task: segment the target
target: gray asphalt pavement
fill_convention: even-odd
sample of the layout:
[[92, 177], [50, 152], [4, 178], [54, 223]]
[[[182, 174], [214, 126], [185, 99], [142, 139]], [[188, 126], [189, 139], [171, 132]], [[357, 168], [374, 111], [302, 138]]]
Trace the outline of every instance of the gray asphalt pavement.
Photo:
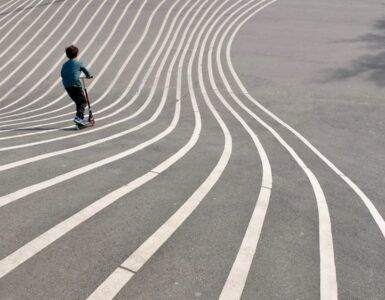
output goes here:
[[[382, 1], [246, 0], [0, 0], [0, 299], [358, 299], [385, 299], [385, 107], [383, 98], [385, 81], [385, 20]], [[74, 106], [60, 84], [60, 66], [65, 62], [64, 48], [73, 43], [80, 48], [82, 60], [95, 76], [88, 84], [97, 126], [78, 131], [73, 124]]]

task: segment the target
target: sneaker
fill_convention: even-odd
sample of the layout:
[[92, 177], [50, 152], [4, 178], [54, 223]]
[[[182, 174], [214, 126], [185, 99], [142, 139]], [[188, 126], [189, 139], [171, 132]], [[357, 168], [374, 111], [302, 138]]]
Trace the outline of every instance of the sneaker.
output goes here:
[[74, 119], [74, 122], [79, 125], [85, 126], [87, 123], [85, 120], [80, 118], [81, 117], [76, 116]]

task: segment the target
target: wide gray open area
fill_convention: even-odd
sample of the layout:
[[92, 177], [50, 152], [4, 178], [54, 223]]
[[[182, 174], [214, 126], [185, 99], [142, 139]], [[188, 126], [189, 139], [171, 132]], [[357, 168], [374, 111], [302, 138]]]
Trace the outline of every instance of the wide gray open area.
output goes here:
[[[385, 5], [378, 0], [0, 0], [0, 299], [323, 299], [385, 299]], [[60, 71], [66, 59], [64, 49], [71, 44], [78, 46], [80, 59], [95, 77], [86, 81], [96, 126], [78, 130], [74, 124], [75, 106], [62, 86]]]

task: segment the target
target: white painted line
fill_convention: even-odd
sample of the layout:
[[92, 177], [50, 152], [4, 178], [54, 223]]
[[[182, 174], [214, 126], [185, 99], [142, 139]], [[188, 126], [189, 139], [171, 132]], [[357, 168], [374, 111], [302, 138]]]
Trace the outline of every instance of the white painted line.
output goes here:
[[[322, 189], [316, 177], [310, 169], [306, 165], [290, 145], [288, 145], [277, 132], [243, 104], [233, 91], [228, 82], [224, 74], [220, 58], [220, 48], [217, 49], [217, 64], [219, 73], [226, 88], [230, 93], [236, 103], [270, 132], [289, 153], [303, 170], [308, 178], [315, 194], [319, 217], [320, 267], [320, 287], [321, 299], [338, 299], [338, 294], [336, 272], [330, 216], [326, 200]], [[243, 24], [254, 15], [266, 7], [277, 1], [278, 0], [273, 0], [260, 7], [243, 20], [234, 32], [236, 32], [240, 27]], [[231, 285], [234, 281], [233, 275], [237, 273], [233, 273], [224, 288], [223, 295], [233, 295], [230, 291]], [[221, 41], [223, 44], [224, 35]], [[238, 292], [243, 292], [240, 288]], [[238, 294], [238, 298], [242, 295]]]
[[[6, 257], [0, 260], [0, 278], [4, 277], [7, 274], [24, 262], [61, 237], [73, 229], [116, 201], [128, 193], [134, 190], [147, 182], [157, 176], [157, 174], [152, 172], [147, 172], [147, 173], [116, 190], [108, 194], [80, 211], [69, 218], [63, 221], [52, 228], [26, 244]], [[155, 137], [130, 150], [133, 152], [140, 150], [140, 149], [161, 139], [174, 129], [179, 119], [180, 109], [180, 101], [177, 103], [173, 121], [168, 129]]]
[[[4, 206], [21, 198], [64, 181], [67, 180], [96, 168], [112, 162], [125, 157], [159, 140], [164, 137], [174, 129], [176, 125], [173, 120], [172, 125], [167, 129], [156, 137], [145, 142], [135, 147], [119, 153], [115, 155], [69, 172], [31, 186], [26, 187], [10, 194], [0, 197], [0, 207]], [[161, 104], [149, 121], [153, 121], [157, 118], [165, 104], [167, 97], [168, 86], [171, 79], [171, 72], [168, 72], [165, 86], [162, 98]], [[166, 55], [163, 59], [158, 71], [158, 75], [160, 74], [167, 60], [167, 57], [177, 37], [177, 34], [175, 34], [171, 43], [169, 43], [169, 48]], [[177, 55], [181, 49], [183, 43], [181, 42], [178, 47], [178, 49], [169, 68], [170, 71], [175, 63]], [[156, 88], [159, 77], [156, 82], [153, 86], [153, 90], [149, 98], [151, 98]], [[183, 36], [183, 40], [186, 36], [188, 27], [187, 27]], [[144, 124], [136, 126], [141, 128], [145, 125]], [[186, 2], [186, 3], [182, 8], [182, 11], [186, 5], [190, 2]], [[193, 5], [188, 12], [193, 9], [195, 5]], [[178, 27], [178, 31], [180, 30], [182, 23]], [[177, 109], [176, 111], [179, 119], [179, 112]], [[186, 18], [186, 16], [184, 16], [183, 23]]]
[[[12, 27], [13, 28], [8, 29], [6, 34], [3, 35], [0, 39], [0, 44], [17, 28], [20, 23], [36, 9], [43, 0], [39, 0], [36, 4], [33, 4], [32, 8], [28, 10], [28, 12], [21, 17]], [[2, 51], [1, 50], [0, 59], [4, 54], [4, 53], [6, 50]], [[52, 1], [47, 7], [45, 10], [47, 10], [53, 3]], [[37, 17], [33, 23], [35, 23], [38, 19], [38, 17]], [[19, 39], [24, 32], [19, 35], [18, 33]], [[32, 26], [32, 24], [27, 25], [30, 26]], [[30, 28], [28, 27], [27, 27], [26, 30]]]
[[[69, 231], [118, 199], [130, 191], [135, 189], [158, 175], [159, 174], [152, 170], [123, 187], [107, 195], [63, 222], [41, 235], [0, 261], [0, 278], [4, 276], [25, 261], [43, 249]], [[179, 118], [180, 112], [180, 105], [181, 101], [177, 101], [174, 119], [172, 125], [175, 128]], [[195, 17], [193, 17], [185, 30], [177, 51], [179, 53], [184, 40], [188, 31], [187, 31]], [[176, 54], [169, 68], [172, 69], [178, 54]], [[171, 72], [168, 72], [166, 83], [171, 80]], [[164, 91], [163, 98], [167, 99], [167, 87]], [[180, 77], [179, 70], [178, 73]]]
[[[150, 56], [151, 52], [155, 49], [156, 45], [160, 38], [167, 20], [169, 16], [170, 11], [162, 24], [161, 28], [156, 38], [152, 44], [150, 51], [146, 55], [141, 63], [140, 67], [136, 71], [135, 75], [121, 96], [111, 104], [106, 107], [95, 113], [95, 115], [118, 104], [128, 94], [146, 62]], [[139, 42], [138, 42], [133, 50], [127, 58], [121, 67], [116, 77], [106, 90], [106, 91], [103, 95], [93, 102], [94, 105], [103, 99], [111, 89], [126, 67], [128, 63], [143, 41], [148, 31], [155, 13], [155, 10], [149, 20]], [[167, 43], [163, 43], [151, 65], [151, 66], [141, 84], [139, 90], [143, 89], [145, 82], [150, 74], [155, 64], [161, 53], [161, 51]], [[131, 101], [111, 114], [104, 117], [98, 119], [99, 121], [105, 118], [112, 117], [131, 105], [135, 101]], [[16, 138], [33, 135], [42, 134], [45, 132], [40, 130], [40, 132], [28, 133], [27, 134], [11, 136], [0, 138], [0, 140], [5, 139]], [[95, 85], [98, 79], [105, 70], [107, 66], [110, 62], [110, 60], [105, 64], [105, 68], [98, 74], [99, 76], [92, 84], [89, 88], [89, 91]], [[49, 123], [45, 122], [42, 126], [51, 125], [63, 122], [62, 120], [58, 122]], [[119, 46], [115, 52], [117, 52], [126, 38], [125, 36]], [[50, 118], [46, 118], [45, 120], [55, 118], [60, 116], [55, 116]], [[134, 100], [139, 96], [137, 93], [132, 100]], [[50, 130], [51, 131], [61, 130], [60, 129]], [[172, 7], [173, 7], [177, 4], [175, 2]], [[63, 115], [73, 114], [72, 113], [68, 113]], [[72, 105], [71, 103], [65, 107]], [[62, 97], [66, 94], [64, 94], [60, 97]], [[170, 33], [169, 31], [168, 37]], [[63, 121], [66, 122], [67, 120]]]
[[[0, 30], [1, 30], [13, 20], [19, 16], [17, 15], [19, 15], [24, 12], [25, 9], [28, 8], [28, 4], [26, 4], [29, 1], [27, 0], [20, 4], [14, 9], [8, 13], [5, 14], [0, 20], [1, 21], [5, 18], [9, 16], [13, 16], [0, 26]], [[36, 0], [31, 0], [29, 4], [30, 4]], [[25, 3], [26, 5], [22, 8], [21, 8]], [[14, 15], [14, 12], [18, 12], [16, 13]]]
[[265, 107], [249, 94], [247, 90], [241, 81], [232, 64], [230, 52], [233, 41], [236, 34], [244, 23], [241, 23], [232, 34], [227, 45], [226, 50], [226, 57], [229, 69], [234, 79], [241, 90], [246, 97], [250, 101], [274, 120], [287, 129], [293, 134], [311, 150], [345, 182], [361, 199], [366, 206], [383, 235], [385, 238], [385, 222], [383, 218], [376, 208], [374, 204], [356, 184], [347, 176], [339, 169], [327, 158], [308, 140], [302, 135], [292, 127], [286, 123], [273, 113]]
[[[75, 227], [88, 219], [112, 203], [116, 201], [121, 197], [159, 175], [156, 171], [152, 170], [126, 185], [100, 199], [71, 217], [57, 225], [48, 231], [28, 243], [0, 261], [0, 278], [2, 277], [33, 256], [53, 242], [71, 230]], [[175, 127], [179, 117], [181, 100], [176, 102], [176, 109], [173, 122]], [[195, 112], [194, 115], [199, 118], [196, 122], [194, 132], [198, 134], [201, 127], [199, 112]], [[190, 148], [197, 142], [197, 134], [190, 139]], [[187, 52], [186, 50], [191, 41], [193, 34], [191, 34], [188, 42], [183, 53], [183, 58]], [[186, 27], [183, 39], [179, 46], [183, 45], [183, 41], [188, 31]], [[167, 72], [168, 76], [167, 77], [169, 81], [171, 77], [171, 72]], [[178, 69], [178, 76], [181, 76], [180, 69]], [[167, 98], [167, 93], [164, 93], [164, 98]], [[186, 147], [180, 149], [185, 151]], [[180, 155], [180, 151], [176, 154]], [[169, 66], [172, 70], [172, 65]], [[189, 21], [192, 22], [193, 18]]]
[[[227, 281], [220, 297], [222, 299], [239, 299], [245, 284], [257, 246], [260, 235], [269, 203], [271, 189], [272, 187], [272, 177], [270, 164], [265, 151], [257, 136], [244, 120], [240, 116], [227, 102], [220, 92], [215, 82], [212, 66], [212, 53], [214, 45], [218, 35], [227, 22], [245, 6], [243, 6], [234, 11], [228, 16], [226, 20], [222, 21], [210, 43], [208, 55], [208, 64], [209, 68], [208, 73], [212, 89], [223, 104], [230, 112], [241, 124], [248, 133], [256, 146], [262, 165], [262, 181], [257, 202], [241, 245]], [[262, 0], [245, 11], [248, 11], [266, 1]], [[245, 14], [241, 13], [236, 19], [237, 20]]]
[[[167, 36], [163, 40], [163, 42], [153, 60], [139, 88], [138, 92], [127, 104], [116, 110], [113, 114], [114, 115], [120, 112], [131, 105], [139, 95], [139, 94], [144, 87], [147, 80], [162, 52], [167, 43], [168, 39], [171, 34], [176, 21], [176, 19], [174, 19], [170, 26]], [[119, 99], [123, 99], [131, 88], [151, 54], [157, 43], [163, 31], [172, 10], [179, 2], [179, 0], [172, 5], [163, 22], [160, 30], [155, 40], [152, 45], [150, 50], [143, 59], [141, 65], [137, 70], [129, 85]], [[126, 121], [135, 117], [143, 111], [149, 104], [153, 95], [154, 95], [156, 86], [161, 74], [161, 69], [159, 69], [157, 73], [156, 79], [154, 84], [152, 84], [152, 88], [150, 92], [150, 97], [145, 102], [133, 115], [108, 124], [103, 126], [100, 126], [92, 130], [92, 133]], [[8, 147], [0, 148], [0, 151], [5, 151], [17, 149], [65, 139], [78, 136], [83, 134], [87, 134], [91, 133], [86, 131], [81, 133], [76, 133], [62, 137], [54, 138], [46, 140]], [[34, 162], [33, 158], [30, 158], [23, 161], [16, 162], [1, 166], [0, 169], [3, 170], [9, 169], [27, 163]], [[147, 28], [143, 34], [146, 34], [155, 13], [164, 1], [159, 4], [150, 18], [147, 25]], [[50, 157], [55, 156], [55, 152], [53, 153], [49, 153], [45, 156], [41, 155], [37, 156], [37, 160]], [[65, 150], [56, 152], [57, 155], [70, 152]], [[166, 53], [172, 51], [170, 43]], [[83, 148], [75, 147], [74, 150], [85, 149]], [[128, 130], [124, 132], [127, 133], [134, 131], [132, 130]], [[160, 63], [163, 68], [165, 61]], [[110, 116], [99, 118], [99, 121], [105, 118]], [[9, 136], [4, 138], [5, 139], [13, 138]], [[94, 145], [93, 143], [89, 143], [89, 145]], [[32, 135], [30, 134], [24, 134], [27, 135]], [[1, 141], [3, 138], [0, 138]]]
[[[51, 114], [62, 109], [72, 106], [72, 104], [70, 103], [59, 109], [49, 111], [42, 114], [36, 114], [32, 116], [24, 118], [15, 119], [14, 117], [20, 115], [33, 112], [44, 109], [56, 103], [65, 97], [67, 93], [62, 93], [59, 97], [51, 101], [47, 104], [41, 107], [27, 111], [15, 114], [10, 112], [15, 112], [25, 108], [36, 103], [41, 100], [46, 96], [57, 86], [58, 86], [61, 80], [59, 77], [54, 84], [45, 92], [33, 101], [29, 101], [27, 104], [11, 111], [0, 113], [0, 116], [5, 115], [5, 117], [1, 117], [1, 119], [12, 118], [12, 120], [0, 121], [0, 125], [1, 124], [38, 117], [45, 114]], [[116, 22], [113, 28], [104, 41], [98, 48], [98, 50], [93, 56], [92, 60], [88, 63], [88, 67], [91, 68], [93, 64], [98, 58], [101, 53], [109, 43], [109, 42], [115, 33], [127, 11], [132, 4], [133, 0], [128, 2]], [[87, 51], [93, 43], [98, 36], [105, 25], [112, 15], [119, 1], [115, 1], [113, 6], [110, 9], [108, 14], [95, 32], [95, 33], [82, 50], [82, 52], [78, 57], [82, 57]], [[73, 42], [75, 45], [79, 39], [80, 40], [86, 29], [91, 25], [90, 19], [81, 32]], [[24, 124], [29, 122], [19, 122], [10, 124], [11, 126]], [[131, 26], [126, 30], [126, 32], [130, 30]], [[137, 13], [138, 16], [141, 12], [140, 10]], [[44, 123], [46, 123], [46, 119], [43, 119]], [[115, 18], [118, 16], [114, 16]]]
[[[0, 6], [0, 10], [1, 8], [0, 14], [4, 13], [4, 12], [10, 8], [18, 2], [21, 0], [11, 0], [7, 2], [6, 2], [1, 5]], [[1, 18], [0, 20], [1, 22]]]
[[[96, 300], [104, 300], [111, 299], [116, 295], [117, 295], [121, 288], [122, 283], [124, 283], [124, 285], [136, 274], [125, 269], [119, 267], [110, 275], [109, 280], [108, 282], [105, 282], [100, 286], [98, 288], [92, 295], [91, 299]], [[107, 298], [106, 295], [110, 295]]]
[[[203, 77], [202, 66], [203, 55], [206, 41], [214, 27], [223, 15], [234, 7], [237, 2], [228, 8], [215, 20], [206, 34], [205, 39], [200, 48], [198, 66], [198, 72], [199, 84], [206, 103], [212, 113], [219, 124], [225, 137], [225, 143], [223, 152], [217, 164], [210, 174], [206, 179], [187, 201], [153, 234], [120, 265], [123, 267], [132, 270], [136, 272], [146, 263], [192, 213], [219, 179], [227, 164], [231, 155], [232, 145], [232, 138], [225, 124], [209, 99], [204, 83]], [[120, 274], [119, 267], [90, 295], [89, 300], [100, 299], [112, 299], [132, 277], [128, 278], [124, 274]], [[196, 52], [205, 29], [211, 20], [226, 2], [225, 0], [210, 17], [200, 32], [196, 40], [189, 63], [188, 75], [189, 89], [191, 98], [195, 100], [192, 78], [192, 64], [194, 60]], [[113, 290], [113, 294], [108, 292]], [[162, 168], [157, 171], [161, 172]]]
[[[167, 44], [167, 40], [172, 32], [170, 28], [165, 39], [162, 44], [158, 49], [158, 52], [155, 56], [151, 64], [151, 65], [142, 81], [138, 91], [132, 98], [129, 102], [113, 112], [113, 113], [98, 119], [99, 121], [109, 117], [111, 117], [119, 113], [134, 103], [134, 102], [139, 95], [139, 92], [144, 88], [146, 81], [150, 75], [160, 55], [164, 48]], [[163, 30], [168, 18], [171, 11], [170, 9], [167, 15], [156, 38], [153, 43], [150, 50], [143, 59], [140, 65], [129, 84], [123, 93], [118, 99], [119, 103], [126, 96], [134, 84], [143, 67], [150, 56], [152, 52], [155, 48]], [[78, 136], [79, 132], [74, 134], [65, 136], [41, 141], [18, 145], [10, 147], [0, 148], [0, 151], [5, 151], [17, 149], [41, 144], [60, 140]], [[17, 138], [39, 134], [43, 132], [38, 132], [36, 133], [28, 133], [20, 135], [2, 137], [0, 140], [6, 140], [14, 138]], [[106, 128], [132, 118], [132, 116], [121, 120], [113, 122], [101, 127], [95, 128], [92, 132]], [[145, 32], [143, 34], [147, 34], [150, 25], [154, 14], [153, 13], [147, 24]], [[145, 102], [146, 105], [141, 107], [139, 110], [142, 111], [146, 108], [150, 101]], [[54, 123], [45, 123], [42, 125], [46, 126]], [[87, 134], [91, 133], [86, 131], [81, 134]], [[49, 132], [59, 130], [61, 129], [56, 129], [54, 130], [49, 130]], [[173, 8], [177, 3], [176, 1], [171, 8]], [[116, 101], [114, 101], [112, 105], [116, 105]], [[133, 115], [137, 116], [138, 111]], [[172, 24], [174, 27], [175, 20]], [[167, 51], [171, 51], [170, 47]], [[105, 109], [103, 109], [98, 112], [101, 112]], [[110, 84], [109, 90], [112, 86]], [[136, 51], [137, 47], [133, 50]]]
[[[156, 120], [162, 110], [165, 103], [165, 97], [163, 102], [162, 100], [154, 115], [150, 119], [134, 127], [107, 137], [78, 146], [43, 154], [0, 166], [0, 171], [4, 171], [30, 163], [36, 162], [40, 160], [63, 154], [87, 148], [108, 141], [115, 139], [129, 133], [140, 129], [152, 122]], [[111, 126], [115, 124], [124, 122], [127, 120], [131, 119], [140, 113], [150, 102], [154, 95], [161, 72], [166, 62], [168, 56], [176, 39], [182, 25], [185, 20], [186, 15], [178, 26], [171, 42], [167, 42], [177, 19], [175, 17], [170, 26], [169, 31], [161, 46], [157, 55], [154, 59], [154, 62], [158, 60], [159, 55], [163, 50], [164, 45], [168, 44], [169, 46], [156, 74], [156, 80], [153, 84], [149, 95], [142, 107], [137, 110], [134, 114], [126, 118], [124, 118], [116, 122], [112, 123], [96, 128], [94, 131], [103, 129]], [[184, 40], [187, 33], [187, 29], [192, 25], [188, 24], [181, 40]], [[189, 1], [187, 1], [182, 8], [181, 11], [185, 8]], [[175, 54], [171, 65], [173, 65], [176, 58]], [[182, 44], [179, 44], [177, 54], [180, 50]], [[169, 16], [168, 14], [163, 24], [165, 24]], [[153, 63], [151, 68], [148, 70], [152, 70], [155, 63]], [[194, 8], [195, 4], [190, 8], [190, 9]], [[80, 135], [83, 133], [79, 133], [76, 135]], [[169, 74], [171, 69], [170, 68], [168, 72]], [[172, 9], [168, 12], [171, 13]], [[187, 11], [189, 14], [190, 10]], [[142, 81], [144, 84], [145, 80]]]
[[[51, 1], [49, 5], [47, 5], [45, 9], [35, 18], [34, 18], [33, 22], [28, 25], [29, 26], [25, 28], [22, 33], [18, 34], [17, 38], [14, 38], [13, 42], [8, 45], [6, 49], [2, 50], [0, 54], [0, 58], [1, 58], [8, 53], [8, 52], [19, 40], [25, 36], [26, 32], [27, 32], [33, 29], [33, 27], [37, 21], [39, 21], [44, 15], [48, 10], [55, 2], [56, 1]], [[34, 38], [32, 38], [28, 40], [28, 42], [24, 39], [23, 47], [22, 48], [26, 47], [33, 39]], [[35, 31], [36, 32], [42, 30], [45, 26], [46, 24], [42, 25], [44, 26], [39, 25], [39, 30]], [[59, 10], [61, 6], [58, 6], [57, 10]], [[23, 50], [17, 49], [21, 52]], [[44, 22], [47, 23], [48, 21]], [[14, 56], [16, 56], [15, 53]]]
[[[71, 20], [70, 25], [65, 32], [61, 34], [59, 39], [56, 42], [55, 47], [49, 48], [50, 50], [45, 53], [44, 57], [41, 58], [37, 64], [34, 64], [34, 66], [28, 73], [24, 75], [22, 79], [15, 83], [13, 87], [9, 89], [9, 91], [3, 94], [0, 98], [0, 103], [21, 85], [21, 84], [25, 82], [34, 74], [38, 67], [44, 63], [46, 59], [66, 37], [77, 24], [80, 19], [87, 8], [93, 1], [88, 1], [80, 10], [76, 15], [75, 20]], [[29, 56], [19, 64], [0, 82], [0, 86], [9, 81], [12, 77], [15, 74], [28, 62], [30, 58], [46, 44], [43, 42], [31, 52]], [[49, 34], [46, 38], [45, 41], [49, 39], [58, 29], [66, 20], [68, 16], [72, 13], [73, 9], [75, 9], [77, 4], [75, 4], [69, 9], [65, 15], [61, 20]], [[50, 75], [48, 73], [40, 79], [34, 86], [30, 91], [32, 91], [35, 87], [46, 79]], [[17, 100], [12, 102], [12, 106], [25, 98], [29, 94], [25, 94]], [[61, 62], [60, 60], [50, 69], [52, 70], [57, 67], [57, 65]], [[83, 3], [85, 2], [79, 1], [76, 3]]]
[[[19, 55], [22, 51], [24, 51], [26, 47], [30, 45], [32, 41], [34, 41], [36, 37], [40, 34], [42, 30], [46, 28], [52, 19], [54, 19], [58, 13], [65, 4], [67, 2], [63, 1], [62, 3], [57, 9], [50, 17], [50, 18], [45, 21], [44, 25], [40, 27], [28, 41], [26, 41], [22, 47], [10, 57], [9, 57], [8, 61], [2, 64], [0, 68], [0, 72], [1, 71], [6, 67], [8, 66], [8, 64], [15, 60]], [[46, 37], [41, 43], [43, 44], [48, 38]]]

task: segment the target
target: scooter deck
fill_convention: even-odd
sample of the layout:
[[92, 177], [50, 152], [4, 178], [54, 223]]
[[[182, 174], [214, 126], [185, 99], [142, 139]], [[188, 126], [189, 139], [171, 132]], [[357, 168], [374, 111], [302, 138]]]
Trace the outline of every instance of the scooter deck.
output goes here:
[[89, 123], [91, 122], [87, 123], [84, 125], [78, 124], [80, 123], [75, 123], [75, 124], [77, 128], [77, 130], [86, 129], [84, 128], [93, 127], [94, 125], [94, 123]]

